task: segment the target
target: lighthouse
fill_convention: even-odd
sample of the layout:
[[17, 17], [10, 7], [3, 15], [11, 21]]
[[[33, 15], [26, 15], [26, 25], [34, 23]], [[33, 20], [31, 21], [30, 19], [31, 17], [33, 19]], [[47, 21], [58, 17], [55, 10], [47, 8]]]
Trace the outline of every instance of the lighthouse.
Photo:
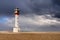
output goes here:
[[19, 8], [15, 8], [17, 9], [14, 9], [15, 19], [15, 27], [13, 27], [13, 32], [19, 32], [20, 31], [19, 24]]

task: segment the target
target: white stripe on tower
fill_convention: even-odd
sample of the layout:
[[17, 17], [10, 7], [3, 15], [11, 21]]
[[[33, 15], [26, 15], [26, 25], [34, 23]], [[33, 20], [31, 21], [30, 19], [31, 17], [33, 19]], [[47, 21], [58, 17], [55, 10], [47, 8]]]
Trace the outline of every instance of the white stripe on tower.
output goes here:
[[18, 28], [18, 19], [19, 15], [15, 14], [15, 27]]

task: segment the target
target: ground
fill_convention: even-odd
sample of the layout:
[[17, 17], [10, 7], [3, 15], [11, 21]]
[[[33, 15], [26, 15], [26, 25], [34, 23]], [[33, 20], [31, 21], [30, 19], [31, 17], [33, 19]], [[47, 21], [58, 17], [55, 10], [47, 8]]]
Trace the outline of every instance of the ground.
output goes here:
[[60, 40], [60, 32], [21, 32], [17, 33], [9, 32], [0, 32], [0, 40]]

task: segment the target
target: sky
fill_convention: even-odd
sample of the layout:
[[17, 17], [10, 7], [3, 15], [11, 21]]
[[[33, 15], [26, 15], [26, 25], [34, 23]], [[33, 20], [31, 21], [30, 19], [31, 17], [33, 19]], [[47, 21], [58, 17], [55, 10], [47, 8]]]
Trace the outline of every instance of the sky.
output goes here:
[[0, 0], [0, 30], [3, 31], [11, 31], [14, 26], [14, 20], [15, 22], [14, 17], [14, 10], [15, 8], [19, 8], [20, 9], [19, 22], [19, 26], [22, 32], [23, 31], [27, 31], [38, 32], [45, 31], [43, 32], [48, 31], [60, 31], [60, 0]]

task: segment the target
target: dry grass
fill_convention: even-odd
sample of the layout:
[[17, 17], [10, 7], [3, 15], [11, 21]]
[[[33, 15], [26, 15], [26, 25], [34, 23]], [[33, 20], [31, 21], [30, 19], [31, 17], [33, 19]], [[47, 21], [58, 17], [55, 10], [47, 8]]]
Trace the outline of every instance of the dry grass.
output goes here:
[[53, 32], [41, 32], [35, 33], [37, 32], [33, 33], [26, 33], [22, 32], [24, 33], [20, 32], [22, 33], [0, 33], [0, 40], [60, 40], [60, 33], [56, 32], [51, 33]]

